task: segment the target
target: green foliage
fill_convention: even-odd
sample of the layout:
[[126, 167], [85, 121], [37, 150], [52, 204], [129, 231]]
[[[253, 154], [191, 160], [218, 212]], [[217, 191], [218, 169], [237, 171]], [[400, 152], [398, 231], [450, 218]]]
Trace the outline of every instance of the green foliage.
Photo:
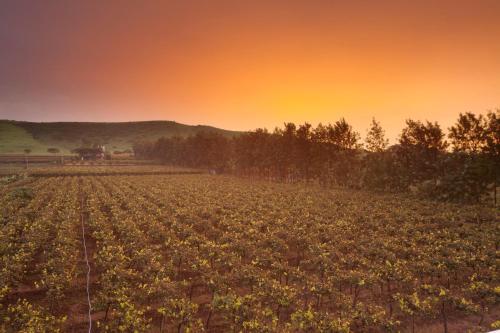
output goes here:
[[203, 326], [200, 319], [196, 318], [198, 307], [198, 305], [184, 298], [169, 298], [162, 306], [157, 309], [157, 312], [165, 319], [176, 327], [178, 333], [184, 330], [184, 332], [199, 332], [203, 330]]
[[[34, 331], [71, 331], [70, 323], [60, 321], [60, 314], [75, 308], [67, 305], [82, 302], [71, 293], [75, 286], [81, 288], [83, 277], [81, 237], [84, 224], [92, 269], [91, 299], [92, 309], [99, 331], [118, 332], [198, 332], [202, 331], [269, 332], [381, 332], [406, 331], [413, 325], [425, 325], [440, 321], [445, 326], [457, 317], [466, 318], [473, 313], [474, 323], [467, 321], [467, 328], [478, 327], [484, 332], [492, 324], [490, 318], [499, 301], [497, 265], [498, 235], [497, 210], [488, 207], [424, 201], [403, 195], [391, 195], [345, 189], [330, 189], [310, 184], [287, 184], [202, 175], [83, 176], [29, 179], [30, 199], [11, 194], [27, 186], [14, 183], [0, 193], [0, 282], [0, 316], [11, 319], [2, 328], [20, 331], [31, 325]], [[17, 291], [20, 286], [36, 287], [36, 297], [24, 302]], [[305, 124], [294, 131], [301, 133], [293, 145], [306, 145], [304, 138], [315, 135]], [[287, 137], [273, 137], [289, 141], [294, 127], [289, 124]], [[41, 320], [29, 323], [23, 313]]]
[[131, 149], [133, 144], [137, 142], [154, 141], [161, 137], [167, 137], [178, 136], [185, 137], [202, 132], [216, 132], [228, 137], [238, 135], [240, 132], [228, 131], [208, 126], [191, 126], [168, 121], [127, 122], [121, 123], [99, 123], [67, 122], [39, 123], [16, 121], [0, 120], [0, 153], [23, 153], [23, 149], [30, 149], [33, 154], [53, 154], [47, 149], [54, 148], [64, 153], [68, 153], [75, 148], [95, 143], [112, 147], [118, 150], [124, 150]]
[[62, 324], [66, 321], [66, 317], [57, 318], [49, 313], [41, 307], [32, 305], [25, 299], [20, 299], [14, 304], [9, 306], [3, 318], [3, 322], [0, 327], [7, 332], [34, 333], [43, 332], [62, 332]]
[[24, 153], [24, 149], [28, 149], [34, 153], [45, 153], [47, 148], [45, 145], [39, 142], [27, 131], [11, 122], [7, 121], [0, 120], [0, 154]]
[[291, 322], [289, 326], [293, 331], [300, 332], [311, 332], [334, 333], [347, 333], [351, 332], [349, 321], [338, 318], [333, 318], [326, 314], [314, 311], [310, 307], [306, 310], [298, 310], [291, 314]]

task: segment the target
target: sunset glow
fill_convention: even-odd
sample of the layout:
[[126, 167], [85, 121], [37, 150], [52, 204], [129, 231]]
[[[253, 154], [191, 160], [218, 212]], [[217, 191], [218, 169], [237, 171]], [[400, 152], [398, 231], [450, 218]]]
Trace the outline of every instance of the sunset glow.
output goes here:
[[500, 0], [0, 0], [0, 332], [167, 332], [330, 333], [389, 332], [500, 332], [500, 316], [498, 264], [500, 188]]
[[0, 7], [0, 118], [37, 121], [118, 121], [163, 119], [192, 124], [206, 124], [233, 130], [249, 130], [258, 127], [274, 128], [286, 121], [318, 123], [328, 123], [344, 116], [363, 136], [372, 116], [381, 121], [391, 139], [396, 138], [406, 118], [439, 121], [444, 128], [452, 124], [459, 112], [481, 113], [500, 106], [500, 2], [495, 0], [465, 1], [316, 1], [183, 1], [88, 1], [79, 3], [60, 1], [3, 1]]

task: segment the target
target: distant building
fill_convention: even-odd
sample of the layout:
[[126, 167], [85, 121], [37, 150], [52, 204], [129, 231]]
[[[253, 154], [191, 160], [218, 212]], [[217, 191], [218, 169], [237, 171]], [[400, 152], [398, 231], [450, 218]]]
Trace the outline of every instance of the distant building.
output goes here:
[[99, 146], [91, 148], [85, 147], [77, 148], [72, 151], [77, 154], [78, 154], [81, 160], [93, 160], [104, 159], [105, 157], [105, 146]]

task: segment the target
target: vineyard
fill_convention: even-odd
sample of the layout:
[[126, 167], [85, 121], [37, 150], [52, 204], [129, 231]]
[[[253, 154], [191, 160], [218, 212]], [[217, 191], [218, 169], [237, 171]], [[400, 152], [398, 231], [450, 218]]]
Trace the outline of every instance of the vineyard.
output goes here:
[[483, 332], [500, 327], [500, 282], [498, 274], [500, 227], [497, 210], [488, 207], [423, 201], [401, 195], [381, 194], [341, 189], [323, 189], [316, 185], [271, 183], [204, 174], [145, 174], [127, 175], [118, 173], [88, 174], [82, 169], [74, 169], [78, 173], [42, 171], [48, 177], [23, 177], [0, 186], [0, 332], [238, 332]]

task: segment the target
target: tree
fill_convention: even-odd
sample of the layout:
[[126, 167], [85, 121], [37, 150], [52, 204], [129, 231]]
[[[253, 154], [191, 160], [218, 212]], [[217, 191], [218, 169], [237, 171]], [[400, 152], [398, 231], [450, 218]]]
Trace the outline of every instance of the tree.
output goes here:
[[258, 176], [267, 175], [269, 176], [272, 171], [276, 172], [275, 167], [271, 161], [271, 154], [269, 153], [271, 140], [271, 134], [265, 129], [257, 129], [254, 131], [244, 133], [239, 136], [234, 138], [232, 142], [234, 146], [234, 154], [235, 168], [237, 168], [238, 173], [244, 175]]
[[381, 126], [380, 123], [375, 120], [375, 118], [372, 118], [371, 126], [369, 130], [365, 139], [365, 146], [368, 151], [373, 152], [384, 152], [388, 145], [388, 139], [385, 138], [385, 132]]
[[296, 151], [297, 131], [295, 123], [284, 123], [284, 129], [276, 128], [273, 134], [276, 139], [277, 143], [275, 147], [274, 158], [276, 167], [280, 178], [285, 181], [293, 181], [295, 172]]
[[456, 124], [450, 128], [449, 136], [455, 154], [450, 155], [447, 159], [446, 164], [447, 175], [443, 184], [446, 188], [445, 195], [451, 196], [466, 201], [473, 201], [478, 202], [482, 199], [486, 198], [487, 193], [493, 191], [495, 203], [496, 201], [496, 184], [498, 183], [499, 171], [500, 131], [499, 110], [495, 113], [490, 111], [485, 117], [482, 115], [477, 116], [471, 113], [460, 114]]
[[48, 148], [47, 151], [48, 153], [55, 154], [60, 153], [60, 150], [57, 148]]
[[332, 125], [328, 125], [327, 130], [328, 146], [331, 146], [330, 153], [333, 158], [330, 159], [329, 166], [329, 173], [336, 183], [344, 186], [348, 185], [352, 185], [360, 180], [359, 177], [355, 176], [358, 165], [356, 157], [357, 150], [361, 147], [359, 140], [359, 135], [345, 119], [341, 118]]
[[132, 148], [134, 155], [136, 158], [140, 158], [147, 159], [155, 157], [154, 146], [155, 144], [152, 142], [136, 142], [138, 143], [134, 143]]
[[448, 144], [444, 139], [444, 133], [437, 122], [432, 123], [428, 121], [425, 124], [419, 121], [408, 119], [406, 122], [406, 126], [403, 130], [399, 142], [402, 147], [412, 149], [417, 149], [424, 152], [435, 153], [444, 152]]
[[438, 157], [445, 153], [448, 144], [444, 139], [444, 133], [437, 122], [432, 123], [428, 121], [425, 124], [419, 121], [408, 119], [406, 122], [406, 126], [402, 131], [399, 141], [399, 147], [397, 154], [403, 165], [406, 169], [408, 183], [417, 182], [430, 179], [436, 179], [439, 171], [443, 171], [439, 168], [438, 161]]
[[29, 157], [25, 156], [31, 153], [31, 149], [26, 148], [25, 150], [24, 148], [25, 158], [25, 167], [27, 170], [28, 166], [28, 158]]
[[494, 190], [494, 202], [496, 206], [497, 200], [497, 193], [498, 181], [500, 177], [500, 109], [498, 109], [494, 112], [490, 111], [487, 115], [486, 140], [486, 145], [483, 150], [486, 153], [489, 160], [489, 180], [493, 182]]
[[363, 159], [364, 164], [363, 171], [363, 185], [372, 188], [385, 189], [398, 187], [394, 185], [397, 184], [399, 180], [398, 173], [394, 167], [394, 159], [390, 151], [387, 151], [388, 141], [385, 137], [385, 132], [378, 121], [373, 118], [365, 140], [365, 147], [368, 152]]
[[306, 179], [307, 182], [310, 178], [311, 160], [312, 156], [311, 155], [312, 133], [311, 126], [309, 123], [305, 123], [299, 126], [296, 132], [297, 137], [296, 144], [296, 163], [301, 177]]
[[345, 119], [341, 118], [340, 120], [335, 122], [333, 126], [329, 126], [329, 140], [340, 150], [354, 150], [358, 149], [362, 146], [359, 142], [359, 135]]
[[448, 144], [445, 140], [445, 135], [437, 122], [407, 120], [397, 144], [390, 147], [383, 128], [377, 120], [372, 120], [365, 139], [366, 150], [362, 151], [359, 135], [344, 118], [327, 125], [320, 124], [315, 128], [307, 123], [298, 126], [293, 123], [284, 123], [283, 127], [277, 128], [271, 133], [264, 129], [246, 132], [231, 139], [216, 133], [203, 132], [187, 137], [160, 138], [155, 142], [136, 143], [133, 148], [136, 158], [156, 159], [168, 164], [207, 169], [220, 173], [231, 173], [288, 182], [315, 180], [321, 184], [403, 191], [408, 189], [445, 200], [474, 201], [482, 200], [495, 187], [499, 173], [500, 133], [499, 110], [478, 117], [470, 113], [461, 114], [456, 124], [451, 127], [449, 136], [454, 152], [447, 152]]
[[498, 160], [500, 156], [500, 109], [498, 109], [494, 112], [492, 111], [488, 112], [486, 119], [486, 144], [483, 150], [493, 158]]
[[487, 134], [486, 130], [487, 126], [486, 119], [481, 115], [477, 116], [469, 112], [464, 114], [460, 113], [457, 123], [449, 129], [450, 132], [448, 136], [449, 137], [454, 151], [475, 154], [480, 153], [486, 146], [487, 142]]

